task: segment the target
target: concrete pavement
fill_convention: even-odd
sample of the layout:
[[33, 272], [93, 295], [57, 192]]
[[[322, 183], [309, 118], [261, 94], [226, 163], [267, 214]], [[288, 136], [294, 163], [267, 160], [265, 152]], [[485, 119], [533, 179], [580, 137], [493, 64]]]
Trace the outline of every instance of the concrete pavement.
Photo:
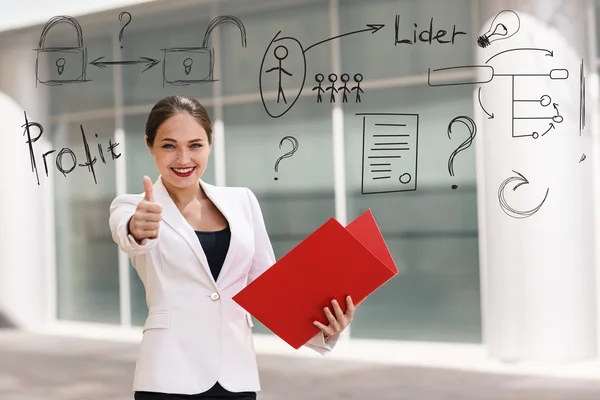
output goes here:
[[[491, 374], [450, 370], [379, 365], [331, 360], [325, 358], [292, 358], [259, 354], [258, 359], [263, 391], [258, 394], [258, 400], [356, 400], [361, 399], [396, 400], [600, 400], [600, 378], [594, 381]], [[132, 400], [131, 386], [137, 351], [137, 344], [80, 339], [24, 333], [10, 329], [0, 329], [0, 400]]]

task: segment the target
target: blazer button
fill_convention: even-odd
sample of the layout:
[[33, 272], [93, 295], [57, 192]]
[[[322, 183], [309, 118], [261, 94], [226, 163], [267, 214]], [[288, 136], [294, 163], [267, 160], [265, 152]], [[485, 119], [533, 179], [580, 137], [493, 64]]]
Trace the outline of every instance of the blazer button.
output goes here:
[[219, 294], [215, 292], [216, 293], [212, 293], [211, 296], [210, 296], [213, 301], [215, 301], [219, 300], [220, 296]]

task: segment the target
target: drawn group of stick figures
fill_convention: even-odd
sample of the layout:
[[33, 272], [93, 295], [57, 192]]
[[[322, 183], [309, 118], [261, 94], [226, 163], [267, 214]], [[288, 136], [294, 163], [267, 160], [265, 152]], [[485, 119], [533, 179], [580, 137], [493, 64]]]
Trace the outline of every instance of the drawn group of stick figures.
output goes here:
[[[350, 75], [345, 73], [340, 76], [340, 80], [344, 84], [336, 88], [335, 84], [338, 80], [338, 75], [334, 73], [328, 74], [328, 80], [331, 84], [323, 89], [323, 83], [326, 77], [321, 73], [316, 73], [315, 78], [318, 85], [311, 90], [317, 91], [317, 102], [323, 102], [322, 96], [325, 92], [330, 91], [330, 103], [335, 103], [335, 94], [342, 91], [342, 103], [348, 102], [348, 94], [356, 90], [355, 102], [361, 102], [360, 94], [364, 92], [360, 85], [363, 80], [363, 75], [359, 73], [354, 74], [353, 78], [356, 85], [350, 88], [347, 86], [350, 79]], [[283, 61], [288, 57], [289, 53], [287, 47], [283, 45], [279, 45], [273, 50], [273, 54], [277, 61], [277, 65], [265, 71], [264, 73], [277, 72], [278, 78], [278, 83], [277, 104], [282, 99], [287, 105], [287, 100], [285, 96], [282, 79], [284, 74], [290, 77], [294, 75], [283, 67]]]
[[318, 84], [312, 90], [317, 92], [317, 102], [323, 102], [322, 95], [327, 91], [331, 91], [330, 98], [330, 103], [335, 102], [335, 93], [342, 92], [342, 102], [344, 103], [348, 102], [348, 94], [351, 92], [356, 90], [355, 102], [361, 102], [360, 93], [364, 93], [364, 92], [360, 85], [363, 79], [363, 75], [359, 73], [355, 74], [353, 78], [356, 85], [350, 89], [347, 84], [350, 80], [350, 74], [345, 73], [340, 76], [340, 79], [343, 84], [337, 88], [334, 86], [338, 79], [337, 75], [333, 73], [328, 75], [328, 81], [332, 84], [323, 89], [323, 83], [325, 79], [324, 75], [320, 73], [315, 75], [315, 79]]

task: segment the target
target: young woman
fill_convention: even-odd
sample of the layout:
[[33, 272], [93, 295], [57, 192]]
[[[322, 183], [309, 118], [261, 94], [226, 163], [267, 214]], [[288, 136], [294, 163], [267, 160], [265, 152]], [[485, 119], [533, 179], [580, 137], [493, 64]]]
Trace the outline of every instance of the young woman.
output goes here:
[[[255, 399], [260, 386], [252, 333], [252, 317], [231, 298], [276, 262], [258, 201], [252, 191], [244, 187], [219, 187], [208, 184], [201, 179], [207, 164], [213, 140], [211, 120], [204, 107], [195, 99], [177, 95], [160, 100], [153, 108], [147, 121], [145, 140], [160, 175], [155, 183], [144, 176], [144, 193], [120, 195], [111, 203], [109, 223], [113, 238], [121, 250], [128, 254], [145, 288], [149, 313], [143, 329], [143, 337], [136, 366], [133, 389], [135, 400], [202, 399]], [[321, 332], [304, 345], [324, 355], [333, 349], [340, 334], [352, 320], [355, 306], [348, 297], [346, 314], [335, 301], [324, 312], [329, 322], [327, 326], [315, 321]]]

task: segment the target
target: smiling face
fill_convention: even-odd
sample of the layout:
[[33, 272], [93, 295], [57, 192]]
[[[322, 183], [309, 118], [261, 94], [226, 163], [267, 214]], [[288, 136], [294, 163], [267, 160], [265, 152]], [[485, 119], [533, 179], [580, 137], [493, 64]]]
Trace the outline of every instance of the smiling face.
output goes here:
[[205, 171], [211, 149], [211, 146], [207, 132], [199, 122], [187, 112], [180, 112], [166, 119], [158, 128], [153, 142], [149, 149], [159, 172], [164, 180], [171, 186], [180, 189], [186, 189], [198, 184], [199, 180]]

